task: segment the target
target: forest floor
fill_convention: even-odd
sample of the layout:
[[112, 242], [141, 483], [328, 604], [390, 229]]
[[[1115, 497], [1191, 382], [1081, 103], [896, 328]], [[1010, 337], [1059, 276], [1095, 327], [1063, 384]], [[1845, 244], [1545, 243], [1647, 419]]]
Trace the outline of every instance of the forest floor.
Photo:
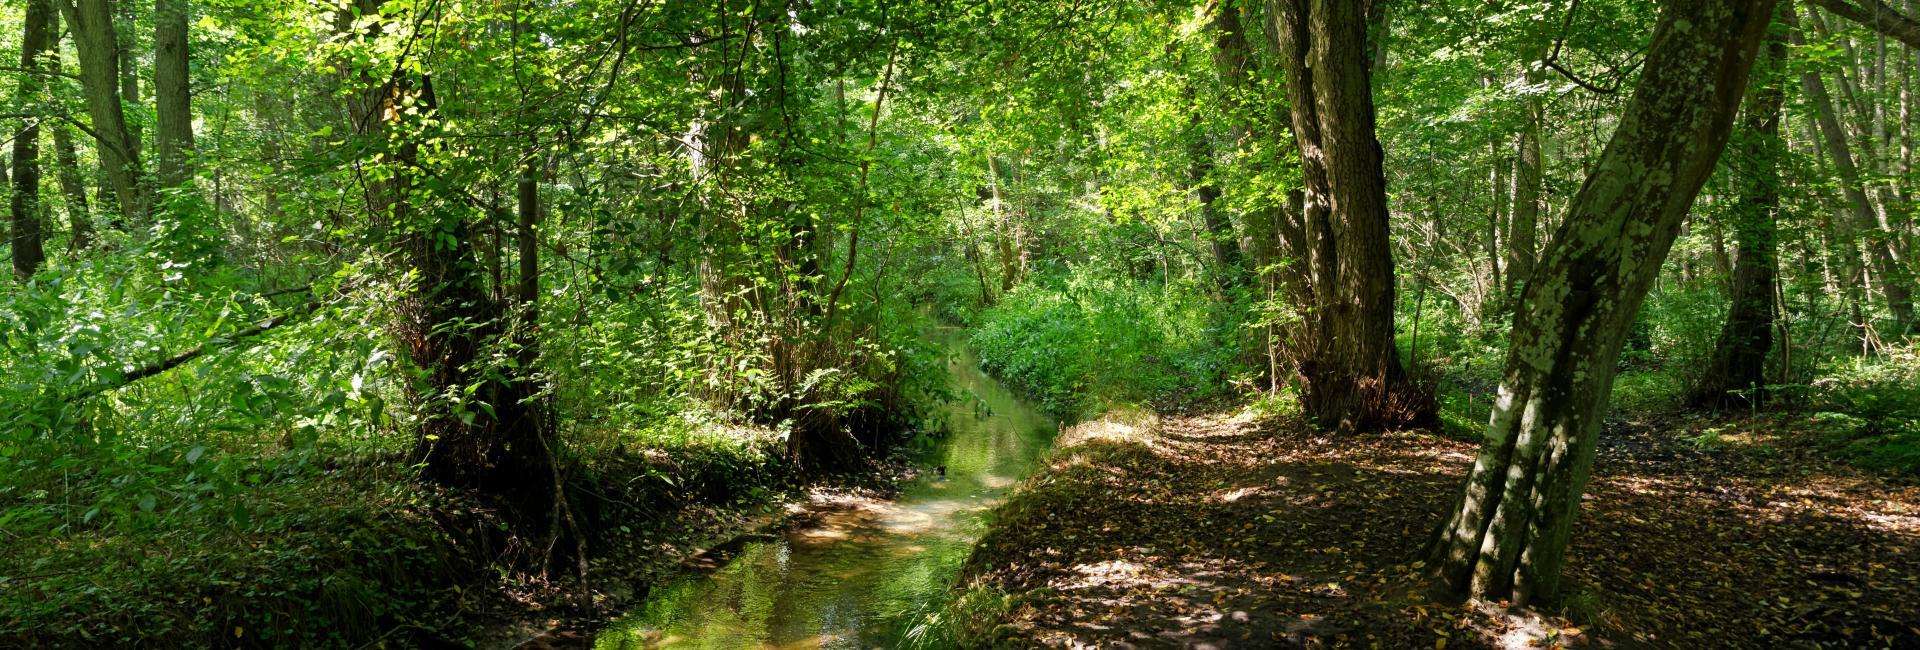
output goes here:
[[1415, 648], [1585, 645], [1643, 647], [1920, 647], [1920, 491], [1911, 479], [1866, 473], [1828, 459], [1792, 433], [1800, 420], [1783, 416], [1736, 420], [1687, 420], [1677, 417], [1609, 424], [1570, 551], [1564, 608], [1548, 615], [1436, 600], [1418, 557], [1472, 461], [1473, 444], [1423, 432], [1343, 439], [1309, 432], [1305, 427], [1226, 413], [1168, 417], [1153, 427], [1094, 422], [1071, 429], [1049, 465], [1005, 504], [962, 575], [969, 603], [994, 602], [973, 611], [961, 634], [973, 644], [1024, 647], [1181, 647], [1360, 646]]

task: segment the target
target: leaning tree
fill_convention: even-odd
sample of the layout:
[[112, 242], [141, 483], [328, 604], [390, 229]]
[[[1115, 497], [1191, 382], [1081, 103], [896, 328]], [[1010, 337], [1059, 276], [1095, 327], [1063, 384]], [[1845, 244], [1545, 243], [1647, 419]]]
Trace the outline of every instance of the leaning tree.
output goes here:
[[1516, 605], [1554, 597], [1571, 529], [1594, 457], [1596, 441], [1624, 339], [1700, 188], [1711, 175], [1726, 144], [1758, 50], [1774, 12], [1775, 0], [1668, 0], [1655, 30], [1642, 76], [1612, 138], [1568, 208], [1567, 216], [1523, 287], [1503, 377], [1485, 441], [1459, 501], [1434, 542], [1432, 552], [1442, 578], [1454, 589], [1478, 598], [1511, 598]]

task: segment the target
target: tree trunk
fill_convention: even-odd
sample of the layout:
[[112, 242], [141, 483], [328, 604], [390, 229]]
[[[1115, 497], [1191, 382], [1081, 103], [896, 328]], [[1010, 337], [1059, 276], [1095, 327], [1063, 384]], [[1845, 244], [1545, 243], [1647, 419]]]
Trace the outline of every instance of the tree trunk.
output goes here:
[[1018, 278], [1018, 255], [1012, 234], [1011, 211], [1007, 209], [1002, 184], [1002, 174], [994, 156], [989, 154], [988, 159], [989, 184], [992, 200], [994, 246], [1000, 270], [1000, 278], [999, 289], [1002, 295], [1012, 290]]
[[1526, 286], [1515, 320], [1504, 376], [1483, 447], [1464, 486], [1462, 497], [1431, 548], [1440, 575], [1450, 587], [1475, 598], [1510, 599], [1519, 606], [1555, 597], [1571, 528], [1593, 460], [1600, 424], [1625, 336], [1678, 232], [1680, 223], [1724, 148], [1758, 47], [1773, 14], [1774, 0], [1670, 0], [1665, 4], [1646, 57], [1644, 72], [1605, 151], [1568, 208], [1569, 212]]
[[[1489, 143], [1489, 153], [1492, 160], [1488, 190], [1491, 208], [1484, 242], [1492, 281], [1481, 310], [1483, 322], [1488, 315], [1499, 314], [1505, 310], [1509, 289], [1505, 263], [1512, 244], [1506, 240], [1510, 226], [1508, 221], [1512, 187], [1508, 175], [1515, 163], [1503, 155], [1504, 141], [1497, 137]], [[1495, 80], [1490, 74], [1483, 77], [1483, 88], [1490, 88]]]
[[[1544, 171], [1540, 139], [1543, 128], [1544, 110], [1539, 99], [1530, 93], [1524, 100], [1525, 117], [1517, 140], [1513, 184], [1513, 207], [1508, 239], [1508, 259], [1507, 270], [1509, 300], [1517, 300], [1534, 267], [1537, 255], [1539, 222]], [[1524, 76], [1530, 88], [1542, 82], [1542, 66], [1537, 57], [1530, 57]]]
[[55, 124], [53, 129], [58, 179], [65, 201], [65, 207], [71, 231], [69, 246], [71, 251], [78, 251], [89, 247], [93, 240], [93, 223], [84, 180], [81, 175], [71, 129], [66, 124]]
[[[1229, 131], [1229, 141], [1236, 150], [1251, 140], [1274, 142], [1285, 128], [1278, 118], [1278, 112], [1266, 107], [1273, 105], [1251, 74], [1255, 56], [1244, 30], [1243, 10], [1237, 1], [1222, 0], [1212, 23], [1214, 34], [1213, 62], [1220, 82]], [[1244, 247], [1248, 268], [1245, 275], [1256, 282], [1260, 298], [1273, 303], [1282, 300], [1301, 305], [1303, 296], [1294, 280], [1305, 278], [1304, 257], [1287, 254], [1283, 248], [1289, 244], [1289, 232], [1295, 244], [1300, 230], [1297, 212], [1290, 212], [1278, 203], [1254, 207], [1246, 213]], [[1266, 313], [1263, 332], [1268, 391], [1277, 393], [1283, 381], [1282, 350], [1296, 333], [1274, 313]], [[1265, 169], [1280, 165], [1274, 158], [1263, 158], [1253, 163]]]
[[81, 69], [81, 80], [101, 168], [118, 206], [116, 224], [130, 218], [143, 220], [149, 211], [148, 195], [142, 178], [138, 141], [131, 133], [123, 110], [119, 77], [118, 38], [108, 0], [59, 0], [75, 38]]
[[516, 179], [516, 235], [519, 277], [516, 300], [527, 325], [537, 321], [537, 306], [539, 294], [539, 267], [537, 227], [542, 213], [539, 196], [539, 177], [541, 165], [536, 157], [524, 162]]
[[[62, 122], [50, 125], [53, 133], [57, 174], [71, 231], [69, 246], [70, 251], [83, 250], [91, 245], [93, 237], [93, 223], [84, 180], [79, 167], [78, 159], [70, 125]], [[55, 46], [56, 55], [47, 58], [49, 69], [57, 77], [61, 71], [60, 59], [56, 41]], [[50, 24], [57, 24], [58, 15], [56, 11], [49, 16]], [[51, 31], [57, 35], [59, 31], [56, 27]]]
[[1323, 428], [1341, 431], [1379, 430], [1430, 421], [1435, 404], [1409, 381], [1394, 347], [1394, 284], [1381, 146], [1376, 138], [1366, 42], [1367, 16], [1359, 3], [1281, 0], [1278, 33], [1306, 194], [1303, 235], [1309, 274], [1301, 283], [1311, 288], [1305, 349], [1296, 351], [1304, 410]]
[[47, 107], [41, 89], [44, 79], [40, 71], [41, 61], [58, 55], [50, 49], [52, 28], [50, 0], [27, 0], [21, 47], [21, 70], [18, 79], [16, 103], [24, 117], [22, 128], [14, 135], [12, 150], [12, 193], [10, 199], [10, 239], [12, 263], [16, 276], [24, 280], [32, 276], [45, 260], [42, 229], [43, 213], [39, 191], [41, 176], [39, 161], [40, 125]]
[[193, 136], [190, 96], [188, 37], [188, 0], [155, 0], [154, 87], [156, 107], [155, 153], [159, 187], [174, 190], [189, 182], [192, 176]]
[[[1899, 331], [1905, 332], [1914, 322], [1909, 275], [1895, 257], [1891, 233], [1883, 228], [1878, 215], [1864, 189], [1847, 134], [1839, 121], [1824, 82], [1816, 70], [1809, 69], [1802, 71], [1800, 79], [1828, 153], [1840, 178], [1841, 188], [1851, 213], [1854, 230], [1863, 238], [1867, 257]], [[1803, 42], [1797, 27], [1790, 37], [1796, 46]], [[1797, 22], [1790, 14], [1789, 22]]]
[[[349, 98], [348, 110], [356, 135], [367, 140], [393, 173], [384, 180], [368, 181], [363, 191], [375, 234], [396, 253], [394, 276], [412, 275], [417, 281], [399, 296], [391, 332], [424, 376], [414, 387], [420, 412], [415, 451], [426, 481], [475, 491], [500, 499], [519, 532], [547, 534], [559, 496], [555, 464], [536, 396], [541, 392], [535, 381], [521, 372], [499, 372], [485, 359], [489, 346], [499, 344], [507, 319], [499, 302], [489, 297], [462, 210], [450, 208], [416, 180], [427, 175], [421, 159], [422, 141], [406, 123], [438, 111], [431, 78], [411, 75], [391, 75], [383, 69], [358, 71], [353, 81], [363, 88]], [[378, 37], [388, 21], [413, 19], [390, 15], [372, 23], [360, 37]], [[358, 0], [357, 9], [365, 16], [379, 13], [383, 0]], [[352, 12], [343, 12], [338, 30], [352, 30]]]
[[1737, 176], [1742, 195], [1732, 214], [1737, 253], [1731, 277], [1729, 313], [1708, 366], [1690, 393], [1689, 400], [1694, 406], [1723, 409], [1758, 406], [1765, 398], [1765, 361], [1773, 345], [1775, 283], [1778, 275], [1776, 223], [1779, 206], [1780, 161], [1787, 150], [1781, 136], [1780, 115], [1784, 102], [1782, 83], [1786, 61], [1785, 34], [1776, 32], [1768, 36], [1763, 85], [1748, 101], [1743, 128], [1734, 140], [1738, 151], [1728, 166]]

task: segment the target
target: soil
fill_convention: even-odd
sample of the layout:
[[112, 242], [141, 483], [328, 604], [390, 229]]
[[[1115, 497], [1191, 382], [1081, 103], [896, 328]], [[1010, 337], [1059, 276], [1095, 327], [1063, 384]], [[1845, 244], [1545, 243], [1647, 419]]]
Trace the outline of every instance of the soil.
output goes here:
[[[1434, 590], [1422, 549], [1459, 488], [1477, 445], [1424, 432], [1334, 438], [1293, 423], [1222, 412], [1166, 418], [1144, 434], [1097, 437], [1063, 449], [1003, 507], [962, 574], [970, 590], [1005, 593], [1005, 609], [969, 630], [976, 643], [998, 647], [1612, 647], [1920, 647], [1920, 488], [1901, 478], [1867, 473], [1828, 459], [1793, 433], [1797, 420], [1781, 417], [1731, 421], [1681, 420], [1609, 425], [1574, 535], [1563, 600], [1550, 611], [1514, 611], [1500, 603], [1459, 603]], [[1710, 426], [1719, 432], [1707, 446], [1698, 433]]]

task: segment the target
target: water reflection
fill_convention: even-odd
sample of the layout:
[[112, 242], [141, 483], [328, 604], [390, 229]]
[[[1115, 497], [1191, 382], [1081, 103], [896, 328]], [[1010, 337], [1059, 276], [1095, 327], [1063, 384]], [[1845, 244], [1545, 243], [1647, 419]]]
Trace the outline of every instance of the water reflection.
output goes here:
[[595, 642], [598, 648], [742, 648], [886, 647], [892, 645], [902, 616], [944, 593], [984, 525], [983, 514], [1015, 483], [1032, 471], [1054, 434], [1053, 424], [979, 369], [957, 335], [948, 337], [949, 362], [958, 397], [945, 408], [951, 435], [923, 462], [946, 467], [946, 477], [928, 476], [906, 485], [897, 501], [842, 498], [827, 505], [816, 523], [794, 530], [775, 540], [747, 544], [733, 560], [714, 572], [660, 586], [642, 608], [610, 626]]

